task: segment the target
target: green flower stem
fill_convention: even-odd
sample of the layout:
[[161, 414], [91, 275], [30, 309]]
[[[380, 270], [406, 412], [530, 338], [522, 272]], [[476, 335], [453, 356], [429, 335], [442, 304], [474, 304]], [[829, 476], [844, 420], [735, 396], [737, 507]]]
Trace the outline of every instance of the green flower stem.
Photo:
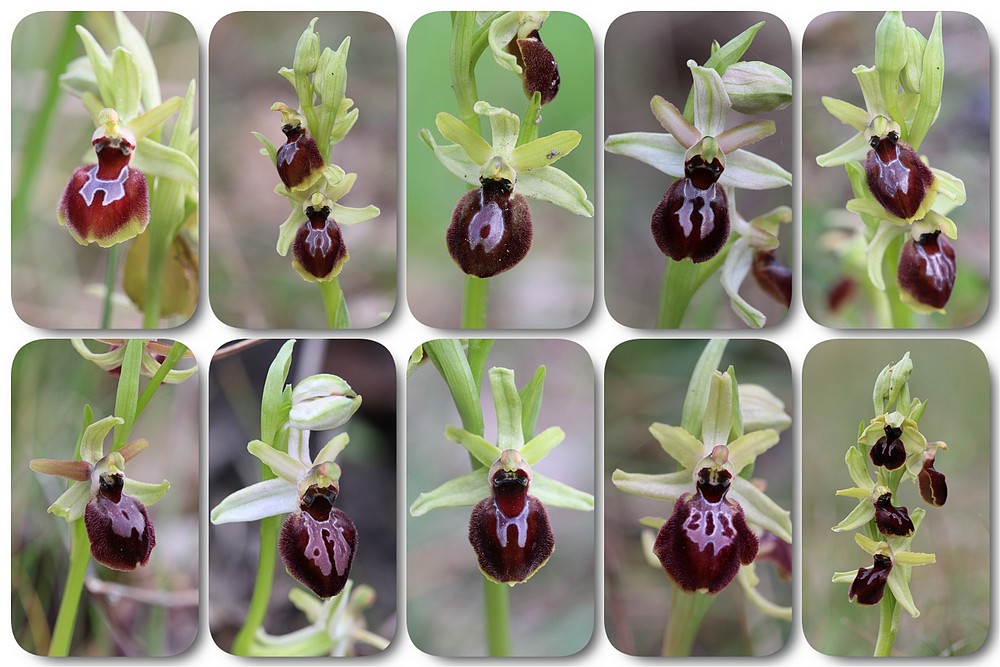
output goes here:
[[458, 106], [459, 116], [470, 129], [481, 135], [480, 117], [474, 112], [474, 105], [478, 98], [474, 69], [477, 58], [473, 59], [475, 36], [476, 36], [475, 13], [467, 10], [452, 13], [452, 37], [450, 53], [450, 65], [452, 84]]
[[489, 286], [488, 279], [467, 275], [466, 280], [463, 301], [461, 328], [466, 329], [486, 329], [488, 305], [488, 292]]
[[682, 322], [686, 310], [699, 284], [699, 267], [692, 262], [687, 260], [677, 261], [667, 257], [661, 290], [660, 303], [656, 324], [657, 328], [672, 329], [679, 328]]
[[672, 586], [672, 593], [668, 619], [664, 635], [661, 655], [665, 657], [682, 657], [689, 656], [695, 639], [705, 614], [714, 601], [714, 597], [700, 593], [690, 594], [686, 593], [676, 586]]
[[100, 328], [107, 329], [111, 327], [113, 307], [113, 297], [116, 281], [120, 244], [116, 244], [109, 249], [107, 256], [107, 262], [105, 278], [105, 289], [104, 293]]
[[914, 328], [913, 312], [900, 298], [900, 292], [895, 282], [895, 277], [898, 271], [899, 258], [903, 243], [907, 235], [902, 233], [892, 242], [886, 252], [886, 256], [890, 258], [888, 272], [892, 277], [886, 287], [886, 291], [888, 295], [893, 328]]
[[328, 329], [350, 329], [350, 321], [345, 299], [337, 277], [330, 280], [319, 282], [322, 297], [327, 321]]
[[[278, 535], [281, 525], [282, 516], [274, 516], [261, 519], [260, 532], [260, 545], [256, 579], [246, 618], [233, 643], [232, 653], [239, 656], [249, 655], [257, 630], [262, 626], [267, 610], [272, 588], [276, 561]], [[269, 468], [262, 466], [262, 479], [269, 479], [274, 477]]]
[[141, 414], [152, 398], [155, 393], [161, 385], [168, 372], [174, 368], [186, 352], [188, 348], [179, 342], [174, 342], [165, 359], [158, 370], [146, 385], [139, 397], [136, 410], [136, 420]]
[[896, 601], [891, 591], [887, 588], [880, 604], [879, 623], [879, 628], [874, 653], [874, 657], [886, 657], [891, 655], [896, 636], [897, 627], [895, 627], [894, 619], [896, 608]]
[[491, 581], [483, 577], [484, 602], [487, 642], [488, 653], [492, 657], [510, 656], [509, 618], [509, 586]]
[[84, 521], [80, 519], [70, 524], [70, 565], [64, 590], [52, 636], [48, 655], [52, 657], [63, 657], [68, 656], [87, 568], [90, 558], [90, 545]]

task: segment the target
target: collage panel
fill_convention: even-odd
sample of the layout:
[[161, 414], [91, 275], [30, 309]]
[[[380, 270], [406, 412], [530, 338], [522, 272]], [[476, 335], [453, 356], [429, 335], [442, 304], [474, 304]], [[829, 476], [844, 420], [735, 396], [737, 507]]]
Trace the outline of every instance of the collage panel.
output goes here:
[[155, 328], [178, 326], [189, 319], [198, 304], [199, 171], [198, 114], [199, 42], [193, 27], [183, 16], [166, 12], [40, 12], [24, 17], [16, 27], [11, 42], [12, 107], [11, 296], [16, 313], [30, 326], [64, 329]]
[[269, 657], [373, 655], [385, 649], [396, 633], [396, 374], [392, 357], [383, 346], [371, 340], [249, 340], [229, 342], [215, 353], [209, 375], [209, 627], [216, 646], [232, 655]]
[[184, 344], [163, 340], [123, 339], [80, 340], [42, 339], [24, 345], [13, 360], [11, 379], [11, 628], [18, 645], [29, 654], [56, 656], [150, 657], [179, 655], [192, 645], [199, 630], [200, 425], [198, 368]]
[[623, 342], [609, 355], [605, 379], [605, 627], [611, 644], [622, 653], [640, 656], [765, 656], [780, 651], [792, 634], [792, 509], [794, 462], [792, 418], [794, 411], [791, 368], [783, 349], [767, 340], [636, 340]]
[[581, 323], [593, 309], [595, 289], [595, 74], [594, 35], [581, 18], [564, 12], [494, 12], [440, 12], [424, 15], [414, 23], [407, 38], [407, 300], [413, 314], [421, 323], [440, 328], [567, 328]]
[[990, 43], [984, 25], [974, 16], [959, 12], [835, 12], [818, 16], [807, 27], [803, 41], [802, 145], [803, 217], [803, 296], [808, 314], [820, 325], [843, 328], [962, 328], [978, 323], [989, 303], [991, 167]]
[[792, 49], [788, 30], [779, 18], [763, 12], [635, 12], [617, 18], [608, 30], [605, 45], [605, 297], [613, 319], [628, 327], [722, 329], [767, 327], [783, 320], [792, 300], [792, 178], [793, 122]]
[[596, 548], [594, 498], [595, 459], [594, 370], [588, 352], [574, 342], [555, 339], [514, 340], [444, 339], [427, 341], [412, 354], [407, 382], [407, 626], [412, 643], [423, 653], [441, 657], [494, 656], [553, 657], [578, 654], [592, 639], [596, 614], [595, 565]]
[[820, 343], [807, 356], [803, 371], [803, 419], [809, 426], [802, 444], [802, 620], [806, 639], [815, 650], [831, 656], [951, 656], [973, 654], [983, 646], [990, 629], [991, 407], [989, 368], [981, 349], [964, 340], [837, 340]]
[[384, 18], [368, 12], [238, 12], [222, 18], [213, 29], [208, 51], [212, 84], [208, 115], [211, 128], [209, 291], [213, 311], [227, 325], [251, 328], [343, 329], [374, 327], [389, 318], [396, 302], [397, 192], [397, 53], [394, 33]]

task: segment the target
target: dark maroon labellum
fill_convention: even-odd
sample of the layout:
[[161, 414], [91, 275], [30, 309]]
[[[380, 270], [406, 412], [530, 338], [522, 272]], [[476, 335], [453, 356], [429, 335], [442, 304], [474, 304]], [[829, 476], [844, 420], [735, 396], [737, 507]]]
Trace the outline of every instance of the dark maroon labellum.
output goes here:
[[792, 274], [791, 269], [782, 263], [775, 255], [773, 251], [758, 251], [754, 257], [752, 267], [753, 274], [759, 286], [768, 294], [777, 301], [784, 304], [786, 308], [790, 308], [792, 296]]
[[124, 480], [122, 476], [105, 473], [100, 476], [97, 493], [86, 506], [84, 520], [91, 546], [91, 553], [95, 560], [109, 568], [121, 571], [132, 571], [139, 565], [145, 566], [156, 543], [153, 525], [144, 505], [134, 498], [123, 493]]
[[857, 575], [851, 585], [849, 593], [849, 599], [863, 605], [875, 605], [882, 599], [884, 591], [892, 566], [892, 561], [887, 555], [875, 554], [873, 566], [869, 568], [859, 568]]
[[300, 511], [288, 516], [283, 524], [279, 539], [279, 551], [286, 569], [291, 576], [322, 598], [328, 598], [339, 594], [346, 584], [357, 548], [357, 528], [347, 514], [332, 506], [338, 494], [334, 487], [320, 488], [312, 485], [300, 499]]
[[934, 468], [934, 457], [929, 457], [924, 459], [921, 470], [918, 474], [918, 484], [921, 496], [928, 504], [935, 506], [943, 506], [947, 499], [948, 492], [945, 475]]
[[516, 47], [508, 44], [508, 51], [514, 55], [523, 72], [523, 87], [526, 95], [530, 98], [535, 92], [539, 92], [542, 105], [546, 104], [554, 99], [560, 88], [560, 77], [557, 63], [551, 51], [543, 44], [536, 29], [524, 39], [515, 39]]
[[479, 566], [484, 575], [495, 582], [513, 584], [525, 581], [547, 561], [554, 549], [554, 538], [544, 506], [538, 499], [528, 494], [528, 478], [522, 471], [500, 471], [495, 474], [491, 489], [492, 497], [478, 503], [471, 514], [469, 528], [469, 541], [477, 555]]
[[736, 575], [740, 566], [750, 564], [758, 554], [759, 541], [745, 521], [744, 513], [739, 504], [726, 499], [732, 476], [725, 470], [713, 471], [707, 468], [700, 470], [695, 492], [681, 496], [676, 502], [671, 516], [658, 533], [653, 550], [666, 572], [678, 587], [688, 592], [703, 591], [714, 594], [726, 587]]
[[454, 210], [446, 239], [449, 252], [464, 273], [482, 278], [494, 276], [511, 268], [523, 259], [530, 248], [533, 234], [529, 207], [523, 196], [513, 193], [512, 182], [505, 180], [482, 179], [482, 188], [471, 190], [460, 199]]
[[654, 239], [661, 252], [677, 261], [690, 257], [695, 263], [704, 262], [718, 254], [728, 239], [730, 225], [729, 220], [728, 199], [724, 188], [716, 182], [724, 170], [718, 158], [707, 164], [697, 154], [685, 163], [685, 177], [674, 182], [667, 191], [652, 216], [651, 227]]
[[865, 165], [868, 186], [875, 199], [889, 212], [899, 218], [908, 219], [916, 215], [934, 179], [931, 171], [908, 144], [900, 140], [896, 132], [889, 132], [884, 138], [872, 137], [869, 143], [872, 149], [868, 153]]
[[939, 230], [928, 234], [922, 234], [916, 242], [910, 237], [902, 247], [897, 273], [898, 286], [920, 303], [936, 309], [943, 308], [949, 300], [956, 277], [956, 257], [953, 245]]
[[905, 446], [901, 440], [902, 430], [887, 424], [884, 429], [885, 433], [872, 447], [869, 453], [870, 459], [874, 465], [884, 467], [890, 470], [898, 469], [905, 461], [906, 455]]
[[792, 577], [792, 552], [791, 545], [765, 529], [759, 539], [759, 549], [756, 559], [758, 563], [765, 561], [773, 564], [779, 577], [783, 580], [790, 581]]
[[914, 526], [910, 518], [906, 507], [894, 507], [891, 503], [891, 493], [885, 493], [878, 497], [874, 504], [875, 508], [875, 519], [878, 530], [882, 535], [905, 536], [911, 535], [914, 530]]
[[344, 262], [347, 251], [339, 226], [330, 216], [330, 208], [325, 206], [317, 210], [310, 206], [306, 208], [307, 221], [303, 223], [297, 232], [292, 246], [295, 259], [304, 270], [318, 279], [324, 279]]
[[307, 180], [311, 175], [326, 166], [315, 140], [301, 124], [286, 124], [281, 128], [286, 137], [286, 143], [276, 151], [276, 165], [279, 176], [286, 187], [291, 188], [296, 186]]

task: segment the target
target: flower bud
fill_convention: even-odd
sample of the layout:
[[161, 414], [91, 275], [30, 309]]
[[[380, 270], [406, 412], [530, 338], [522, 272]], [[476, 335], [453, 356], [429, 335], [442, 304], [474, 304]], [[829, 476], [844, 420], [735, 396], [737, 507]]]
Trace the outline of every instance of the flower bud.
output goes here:
[[674, 182], [667, 191], [652, 216], [651, 227], [654, 239], [661, 252], [677, 261], [688, 258], [697, 263], [706, 261], [717, 255], [728, 239], [730, 226], [728, 200], [725, 189], [716, 182], [724, 170], [724, 164], [718, 156], [708, 160], [696, 153], [685, 162], [685, 177]]
[[62, 196], [57, 211], [58, 221], [66, 227], [81, 246], [96, 242], [102, 247], [109, 247], [132, 238], [143, 232], [149, 220], [149, 207], [147, 182], [141, 171], [129, 166], [137, 142], [134, 136], [118, 122], [118, 114], [112, 109], [103, 109], [100, 115], [100, 125], [93, 135], [92, 144], [96, 153], [98, 164], [80, 167], [75, 170]]
[[881, 601], [889, 575], [893, 565], [891, 560], [887, 555], [875, 554], [873, 562], [873, 566], [869, 568], [860, 568], [849, 590], [849, 599], [863, 605], [874, 605]]
[[545, 46], [540, 38], [538, 30], [534, 30], [525, 37], [514, 39], [507, 49], [517, 60], [517, 64], [521, 67], [524, 92], [530, 99], [535, 92], [540, 92], [542, 106], [554, 99], [560, 88], [560, 76], [557, 63], [551, 51]]
[[932, 202], [927, 196], [934, 181], [933, 173], [908, 144], [899, 139], [897, 132], [890, 131], [883, 136], [875, 135], [868, 140], [871, 147], [865, 162], [865, 169], [869, 190], [882, 207], [894, 216], [906, 220], [922, 217]]
[[153, 525], [144, 505], [134, 498], [123, 493], [124, 483], [123, 474], [100, 473], [96, 495], [86, 505], [84, 520], [91, 546], [91, 553], [95, 560], [109, 568], [121, 571], [131, 571], [140, 565], [145, 566], [156, 543]]
[[339, 226], [330, 216], [331, 208], [327, 205], [316, 207], [309, 205], [304, 209], [308, 219], [298, 230], [292, 244], [293, 256], [293, 266], [307, 282], [319, 282], [332, 279], [339, 274], [349, 257]]
[[914, 528], [906, 507], [894, 507], [891, 503], [891, 493], [885, 492], [878, 496], [874, 503], [876, 527], [881, 534], [887, 536], [900, 536], [907, 537], [913, 534]]
[[328, 598], [339, 594], [346, 584], [357, 548], [358, 536], [356, 526], [347, 514], [333, 506], [338, 494], [337, 486], [321, 487], [309, 486], [300, 499], [300, 511], [288, 516], [282, 525], [278, 547], [284, 564], [289, 574], [321, 598]]
[[514, 193], [511, 181], [503, 179], [482, 178], [482, 187], [468, 192], [459, 201], [454, 210], [446, 239], [449, 252], [464, 273], [483, 278], [490, 277], [510, 269], [524, 258], [530, 248], [533, 234], [529, 207], [523, 196]]
[[301, 116], [282, 103], [276, 103], [271, 109], [281, 112], [283, 120], [282, 130], [287, 142], [276, 151], [276, 166], [278, 174], [285, 186], [290, 189], [303, 190], [314, 184], [321, 176], [325, 163], [315, 140], [309, 133]]
[[792, 82], [789, 76], [781, 69], [765, 62], [757, 61], [741, 61], [727, 67], [722, 76], [722, 80], [734, 110], [747, 115], [761, 114], [787, 107], [792, 102]]
[[886, 424], [884, 431], [885, 435], [878, 439], [869, 452], [870, 459], [874, 465], [884, 467], [889, 470], [895, 470], [902, 466], [905, 461], [906, 455], [905, 447], [901, 439], [902, 429]]
[[925, 451], [921, 469], [917, 477], [920, 494], [924, 501], [933, 506], [939, 507], [944, 505], [947, 499], [948, 492], [945, 475], [934, 468], [934, 464], [936, 456], [936, 451], [939, 445], [929, 445]]
[[289, 416], [289, 425], [293, 428], [304, 430], [327, 430], [339, 427], [348, 421], [361, 405], [362, 399], [341, 377], [329, 374], [312, 375], [298, 383], [292, 393], [292, 401]]
[[953, 244], [939, 231], [920, 235], [919, 240], [907, 239], [901, 250], [897, 273], [897, 283], [901, 291], [901, 297], [908, 302], [914, 302], [920, 306], [935, 309], [944, 308], [950, 297], [956, 277], [956, 259]]
[[754, 256], [752, 267], [752, 272], [759, 286], [768, 294], [777, 301], [784, 304], [786, 308], [790, 308], [792, 296], [792, 274], [791, 269], [782, 263], [775, 255], [773, 251], [757, 251]]

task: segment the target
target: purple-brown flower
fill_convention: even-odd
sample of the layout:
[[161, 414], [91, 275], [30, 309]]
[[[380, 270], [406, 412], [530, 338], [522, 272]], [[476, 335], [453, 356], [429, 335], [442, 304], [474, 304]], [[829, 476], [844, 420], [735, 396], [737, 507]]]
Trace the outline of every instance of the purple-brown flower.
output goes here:
[[792, 274], [791, 269], [778, 259], [772, 251], [757, 251], [753, 257], [752, 272], [759, 286], [768, 294], [777, 301], [790, 309], [792, 296]]
[[922, 205], [934, 180], [934, 176], [930, 169], [907, 143], [901, 140], [896, 132], [890, 131], [884, 137], [874, 136], [868, 141], [872, 149], [868, 152], [864, 167], [869, 189], [876, 200], [891, 214], [902, 219], [913, 219], [922, 209]]
[[936, 470], [934, 466], [937, 450], [948, 448], [943, 442], [929, 444], [924, 453], [920, 471], [917, 476], [918, 484], [921, 496], [928, 504], [939, 507], [945, 504], [948, 494], [946, 479], [944, 474]]
[[884, 467], [889, 470], [895, 470], [902, 466], [906, 458], [906, 450], [901, 438], [903, 430], [886, 423], [884, 430], [885, 435], [878, 439], [869, 452], [870, 459], [874, 465]]
[[693, 155], [685, 161], [685, 177], [674, 182], [664, 195], [652, 216], [651, 228], [654, 239], [661, 252], [677, 261], [688, 258], [697, 263], [706, 261], [717, 255], [728, 239], [730, 227], [728, 199], [724, 188], [716, 182], [724, 170], [723, 159], [720, 153], [707, 160], [700, 154]]
[[309, 132], [301, 116], [283, 103], [277, 103], [271, 109], [282, 113], [282, 131], [286, 138], [286, 143], [276, 150], [276, 169], [284, 185], [290, 189], [304, 189], [310, 186], [318, 179], [325, 164], [324, 160], [316, 142]]
[[912, 535], [915, 529], [906, 507], [894, 507], [891, 502], [892, 494], [887, 492], [882, 494], [874, 501], [875, 515], [875, 520], [878, 531], [883, 535], [888, 535], [906, 537]]
[[517, 63], [522, 69], [522, 76], [524, 92], [530, 98], [535, 92], [539, 92], [542, 105], [546, 104], [554, 99], [560, 88], [560, 76], [557, 63], [552, 53], [542, 42], [538, 30], [534, 30], [524, 38], [517, 38], [508, 45], [507, 50], [517, 59]]
[[522, 195], [513, 193], [513, 185], [509, 180], [484, 178], [481, 182], [481, 187], [467, 192], [459, 201], [454, 210], [446, 239], [448, 251], [464, 273], [482, 278], [491, 277], [512, 268], [525, 257], [531, 246], [533, 232], [530, 212], [527, 202]]
[[356, 526], [347, 514], [334, 506], [339, 490], [337, 484], [325, 487], [310, 486], [301, 497], [299, 511], [288, 516], [283, 523], [279, 539], [279, 551], [286, 569], [291, 576], [322, 598], [328, 598], [339, 594], [346, 584], [357, 548], [358, 536]]
[[882, 554], [875, 554], [873, 558], [873, 566], [869, 568], [860, 568], [849, 590], [849, 599], [863, 605], [874, 605], [881, 601], [893, 564], [890, 557]]
[[919, 239], [908, 238], [901, 250], [897, 273], [897, 282], [901, 291], [921, 305], [936, 309], [944, 308], [950, 298], [956, 277], [956, 257], [954, 248], [948, 238], [939, 231], [920, 235]]
[[349, 258], [349, 254], [345, 245], [339, 225], [330, 217], [331, 209], [329, 205], [315, 206], [309, 205], [304, 208], [308, 220], [302, 224], [297, 232], [292, 244], [294, 258], [293, 265], [303, 278], [311, 282], [330, 280], [338, 275]]
[[115, 474], [108, 472], [99, 475], [97, 491], [86, 507], [84, 519], [91, 547], [91, 553], [95, 560], [109, 568], [121, 571], [132, 571], [138, 566], [146, 566], [156, 542], [154, 528], [145, 506], [139, 501], [124, 493], [124, 476], [120, 473]]

